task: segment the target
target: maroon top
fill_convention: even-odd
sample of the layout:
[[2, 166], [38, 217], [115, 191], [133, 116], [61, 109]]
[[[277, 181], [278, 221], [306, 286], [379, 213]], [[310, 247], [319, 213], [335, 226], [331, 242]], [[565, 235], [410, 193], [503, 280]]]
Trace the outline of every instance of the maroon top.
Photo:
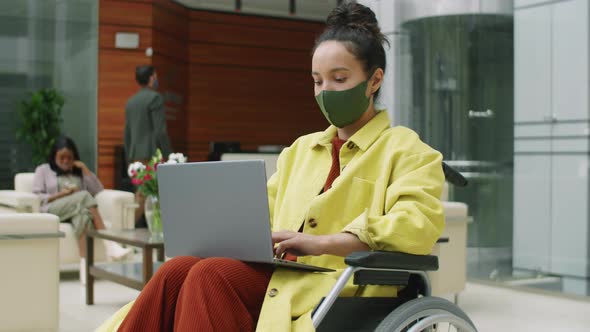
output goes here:
[[[325, 192], [331, 188], [333, 182], [340, 174], [340, 169], [339, 154], [342, 147], [346, 142], [346, 140], [342, 140], [336, 135], [332, 140], [332, 163], [330, 171], [327, 179], [324, 185], [323, 192]], [[297, 261], [297, 256], [293, 255], [289, 253], [285, 253], [283, 259], [293, 261]], [[302, 226], [298, 232], [302, 232], [304, 226]]]
[[336, 136], [332, 140], [332, 165], [328, 177], [324, 186], [324, 192], [330, 189], [334, 180], [340, 175], [340, 169], [339, 154], [342, 147], [346, 142], [346, 140], [343, 140]]

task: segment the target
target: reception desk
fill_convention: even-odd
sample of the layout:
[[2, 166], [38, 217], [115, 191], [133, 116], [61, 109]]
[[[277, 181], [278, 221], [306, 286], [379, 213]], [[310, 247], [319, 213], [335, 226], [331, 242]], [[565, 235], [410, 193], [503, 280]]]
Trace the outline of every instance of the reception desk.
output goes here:
[[265, 162], [266, 174], [268, 180], [276, 171], [276, 166], [279, 153], [225, 153], [221, 155], [221, 161], [250, 160], [262, 160]]

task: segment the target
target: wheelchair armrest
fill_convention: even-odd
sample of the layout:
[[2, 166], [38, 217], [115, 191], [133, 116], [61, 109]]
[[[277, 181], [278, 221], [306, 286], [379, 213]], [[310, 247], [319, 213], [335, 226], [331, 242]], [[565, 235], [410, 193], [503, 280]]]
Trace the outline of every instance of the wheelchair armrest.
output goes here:
[[350, 266], [372, 268], [406, 270], [425, 271], [433, 271], [438, 269], [438, 259], [436, 256], [428, 255], [415, 255], [398, 252], [370, 251], [363, 252], [354, 252], [345, 258], [345, 263]]

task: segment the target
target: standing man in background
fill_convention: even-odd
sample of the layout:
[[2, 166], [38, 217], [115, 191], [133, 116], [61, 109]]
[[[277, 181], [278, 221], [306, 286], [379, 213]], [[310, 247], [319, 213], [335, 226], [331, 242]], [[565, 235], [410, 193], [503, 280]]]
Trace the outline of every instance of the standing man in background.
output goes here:
[[[153, 66], [149, 65], [141, 65], [136, 68], [135, 76], [137, 83], [141, 86], [140, 90], [128, 100], [125, 111], [126, 120], [125, 125], [125, 135], [124, 142], [126, 158], [128, 163], [136, 161], [147, 163], [159, 148], [164, 156], [169, 155], [172, 151], [167, 131], [164, 101], [161, 95], [157, 92], [158, 84], [157, 74]], [[140, 220], [143, 214], [145, 198], [136, 190], [136, 201], [140, 204], [135, 214], [136, 226], [145, 226], [145, 220]]]

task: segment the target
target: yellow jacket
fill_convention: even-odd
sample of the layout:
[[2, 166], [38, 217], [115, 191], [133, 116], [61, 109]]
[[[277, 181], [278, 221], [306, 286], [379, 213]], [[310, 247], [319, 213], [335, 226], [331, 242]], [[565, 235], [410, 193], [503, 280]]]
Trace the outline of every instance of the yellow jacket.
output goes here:
[[[272, 229], [298, 231], [303, 223], [303, 232], [310, 234], [332, 234], [344, 231], [354, 233], [373, 250], [397, 251], [415, 254], [429, 254], [444, 228], [443, 208], [440, 199], [444, 179], [441, 154], [422, 142], [416, 133], [405, 127], [390, 127], [386, 112], [379, 112], [374, 118], [350, 138], [340, 151], [340, 161], [341, 173], [327, 192], [320, 194], [328, 175], [332, 163], [331, 140], [336, 134], [337, 129], [331, 125], [326, 131], [303, 136], [282, 152], [278, 160], [277, 171], [268, 182], [268, 189]], [[327, 295], [345, 266], [343, 257], [325, 255], [299, 257], [299, 262], [331, 268], [338, 271], [331, 273], [313, 273], [279, 269], [273, 273], [257, 326], [257, 331], [312, 331], [311, 312], [323, 296]], [[367, 286], [361, 291], [350, 282], [344, 291], [343, 296], [384, 296], [396, 294], [396, 289], [389, 286]]]
[[[342, 148], [340, 154], [341, 173], [327, 192], [320, 194], [328, 175], [332, 162], [331, 151], [331, 141], [337, 130], [333, 125], [325, 131], [304, 136], [297, 140], [279, 156], [277, 171], [268, 182], [268, 190], [272, 231], [286, 230], [298, 231], [303, 223], [303, 232], [311, 234], [332, 234], [345, 231], [354, 233], [373, 250], [399, 251], [415, 254], [429, 254], [444, 227], [443, 209], [440, 200], [444, 179], [441, 154], [419, 140], [418, 134], [407, 128], [401, 127], [391, 128], [386, 112], [381, 112], [350, 138]], [[314, 331], [311, 321], [311, 311], [329, 291], [345, 266], [343, 257], [325, 255], [300, 257], [299, 262], [332, 268], [338, 271], [330, 273], [311, 273], [279, 268], [273, 273], [262, 308], [256, 331]], [[350, 282], [341, 295], [346, 296], [396, 296], [397, 289], [390, 286], [368, 286], [361, 290]], [[115, 330], [130, 308], [129, 304], [102, 326], [99, 331]]]

